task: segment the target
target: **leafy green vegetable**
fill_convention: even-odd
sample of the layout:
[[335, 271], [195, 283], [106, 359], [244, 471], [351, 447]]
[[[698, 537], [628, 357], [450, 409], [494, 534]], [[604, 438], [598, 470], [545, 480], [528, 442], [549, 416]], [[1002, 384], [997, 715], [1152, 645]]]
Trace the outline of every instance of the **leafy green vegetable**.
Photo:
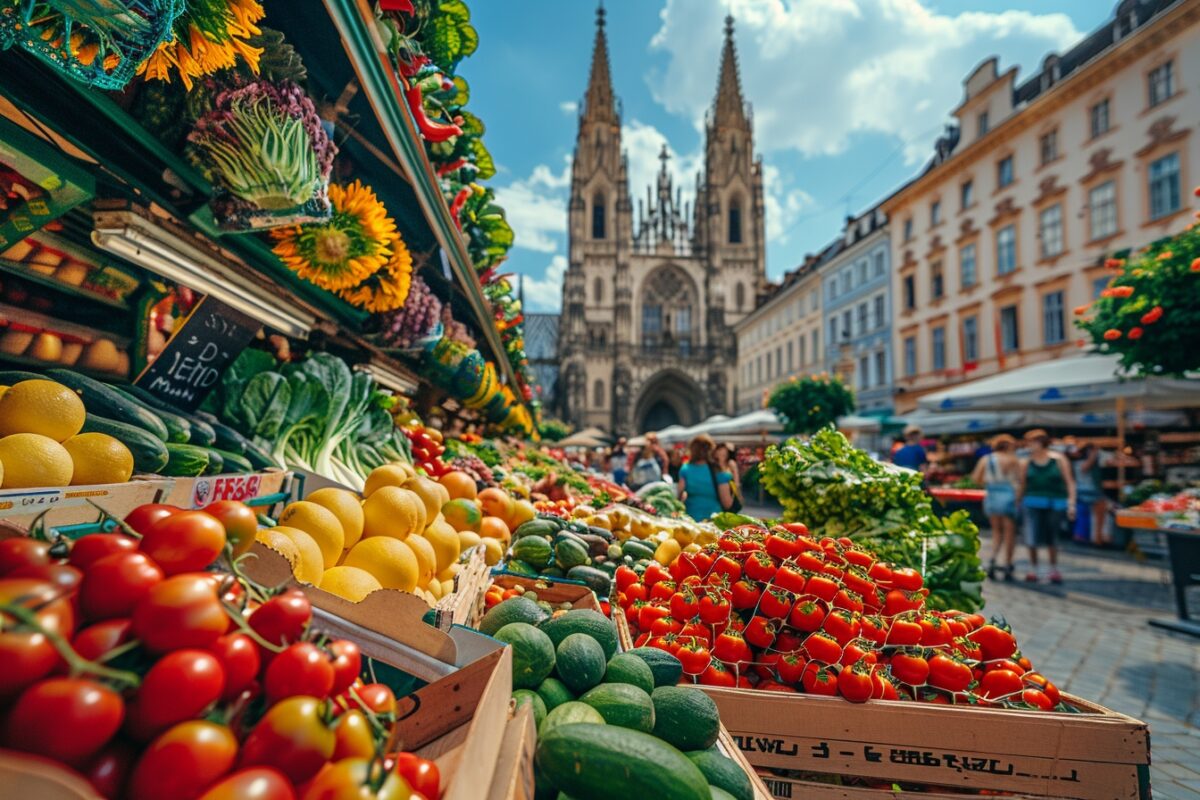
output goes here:
[[287, 412], [291, 399], [291, 389], [286, 378], [277, 372], [264, 372], [256, 375], [248, 381], [241, 397], [241, 415], [246, 421], [249, 432], [255, 436], [271, 439], [276, 436]]

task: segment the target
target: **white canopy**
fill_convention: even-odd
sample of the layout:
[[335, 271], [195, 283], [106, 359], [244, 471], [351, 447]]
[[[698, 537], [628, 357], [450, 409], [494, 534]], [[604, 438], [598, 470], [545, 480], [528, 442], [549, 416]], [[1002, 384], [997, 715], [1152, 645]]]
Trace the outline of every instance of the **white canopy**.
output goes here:
[[[934, 412], [926, 410], [919, 410], [903, 417], [906, 424], [920, 427], [924, 434], [932, 436], [1020, 430], [1035, 427], [1116, 429], [1118, 415], [1114, 412], [1090, 412], [1032, 409], [1027, 411]], [[1187, 424], [1186, 414], [1178, 411], [1136, 410], [1126, 413], [1126, 422], [1133, 427], [1143, 426], [1152, 428], [1179, 427]]]
[[776, 414], [768, 409], [762, 409], [731, 418], [725, 420], [715, 425], [707, 432], [716, 437], [738, 434], [778, 434], [783, 432], [783, 425]]
[[1078, 410], [1110, 410], [1117, 398], [1136, 398], [1144, 405], [1165, 408], [1200, 406], [1200, 380], [1169, 378], [1139, 378], [1120, 373], [1117, 356], [1090, 354], [1082, 356], [1053, 360], [1015, 369], [924, 396], [918, 402], [919, 408], [940, 412], [988, 410], [993, 411], [1018, 410], [1025, 411], [1048, 406]]

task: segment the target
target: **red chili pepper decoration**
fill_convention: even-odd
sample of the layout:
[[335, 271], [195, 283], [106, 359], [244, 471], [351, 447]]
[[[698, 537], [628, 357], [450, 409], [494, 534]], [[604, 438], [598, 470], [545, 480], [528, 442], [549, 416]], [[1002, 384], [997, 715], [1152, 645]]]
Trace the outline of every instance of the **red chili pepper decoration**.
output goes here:
[[414, 84], [405, 90], [405, 97], [418, 128], [423, 138], [432, 143], [443, 142], [455, 136], [461, 135], [462, 129], [457, 125], [441, 123], [429, 119], [425, 112], [422, 93], [419, 86]]
[[461, 224], [460, 215], [466, 201], [472, 193], [471, 187], [464, 187], [457, 193], [452, 202], [450, 208], [450, 212], [453, 220], [461, 233]]
[[380, 0], [380, 6], [382, 11], [397, 11], [411, 15], [415, 14], [415, 9], [411, 0]]
[[446, 164], [442, 165], [437, 168], [437, 173], [439, 177], [443, 177], [462, 168], [468, 164], [467, 160], [464, 158], [459, 158]]

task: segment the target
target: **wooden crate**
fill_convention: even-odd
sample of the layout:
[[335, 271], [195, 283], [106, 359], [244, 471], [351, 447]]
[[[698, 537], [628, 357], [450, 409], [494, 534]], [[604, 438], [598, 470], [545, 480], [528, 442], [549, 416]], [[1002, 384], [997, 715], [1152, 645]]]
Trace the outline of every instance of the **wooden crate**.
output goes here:
[[506, 589], [521, 587], [528, 591], [534, 591], [539, 599], [554, 604], [569, 603], [574, 609], [589, 609], [601, 612], [602, 608], [594, 592], [584, 584], [553, 581], [549, 582], [539, 578], [520, 576], [509, 573], [492, 573], [491, 584]]
[[171, 489], [174, 480], [167, 478], [136, 478], [128, 483], [52, 488], [18, 489], [0, 490], [0, 518], [27, 529], [38, 516], [45, 513], [45, 525], [57, 527], [95, 522], [102, 516], [96, 505], [114, 517], [123, 517], [135, 508], [146, 503], [162, 502]]
[[482, 616], [484, 601], [484, 594], [490, 582], [490, 569], [486, 564], [484, 547], [480, 544], [471, 551], [467, 561], [462, 564], [459, 572], [455, 577], [455, 587], [453, 593], [440, 599], [435, 606], [437, 627], [444, 629], [454, 624], [475, 627]]
[[535, 722], [532, 707], [527, 704], [518, 709], [507, 725], [494, 776], [486, 800], [534, 800], [534, 757], [537, 743]]
[[[816, 800], [905, 800], [916, 797], [922, 800], [963, 800], [977, 795], [973, 794], [933, 792], [913, 792], [850, 786], [842, 786], [775, 775], [765, 771], [760, 773], [760, 777], [775, 800], [796, 800], [800, 798]], [[1006, 800], [1033, 800], [1031, 795], [1004, 794]]]

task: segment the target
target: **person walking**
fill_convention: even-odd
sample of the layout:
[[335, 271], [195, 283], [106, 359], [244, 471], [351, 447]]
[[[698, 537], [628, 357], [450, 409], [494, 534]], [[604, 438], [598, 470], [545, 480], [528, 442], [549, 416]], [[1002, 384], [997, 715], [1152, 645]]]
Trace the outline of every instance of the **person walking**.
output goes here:
[[731, 475], [730, 487], [733, 500], [728, 510], [736, 512], [741, 510], [743, 503], [739, 469], [735, 455], [736, 451], [732, 445], [727, 443], [721, 443], [716, 445], [714, 452], [713, 462], [717, 470], [727, 472]]
[[658, 458], [651, 444], [647, 443], [640, 450], [628, 475], [628, 485], [635, 491], [648, 484], [661, 481], [663, 476], [663, 472]]
[[680, 471], [683, 465], [683, 453], [682, 449], [678, 447], [674, 447], [669, 455], [667, 472], [673, 481], [679, 481]]
[[619, 485], [624, 485], [628, 474], [628, 462], [629, 454], [627, 450], [627, 439], [624, 437], [619, 437], [616, 444], [612, 449], [611, 454], [611, 463], [612, 477], [613, 481]]
[[713, 515], [732, 506], [733, 498], [731, 487], [732, 475], [727, 471], [720, 471], [713, 463], [715, 443], [711, 436], [701, 433], [689, 443], [689, 461], [680, 468], [677, 490], [678, 497], [684, 502], [687, 514], [697, 521], [707, 519]]
[[1043, 547], [1048, 549], [1049, 565], [1049, 582], [1060, 585], [1063, 579], [1057, 568], [1057, 540], [1064, 528], [1064, 519], [1073, 520], [1076, 512], [1076, 487], [1071, 467], [1064, 455], [1049, 450], [1050, 436], [1044, 429], [1032, 429], [1024, 435], [1029, 454], [1021, 464], [1017, 496], [1025, 517], [1025, 535], [1031, 566], [1025, 580], [1032, 583], [1038, 581], [1038, 550]]
[[985, 487], [985, 497], [983, 503], [984, 514], [988, 517], [992, 532], [992, 548], [990, 562], [987, 573], [989, 578], [995, 580], [997, 576], [997, 562], [1002, 553], [1004, 558], [1003, 577], [1004, 581], [1012, 581], [1014, 574], [1014, 554], [1016, 543], [1016, 527], [1019, 516], [1017, 501], [1017, 486], [1020, 479], [1020, 463], [1015, 454], [1016, 439], [1007, 434], [1000, 434], [992, 439], [989, 452], [979, 459], [971, 475], [972, 481]]
[[1103, 489], [1102, 475], [1099, 461], [1100, 451], [1093, 443], [1087, 443], [1075, 451], [1072, 462], [1073, 474], [1075, 479], [1079, 506], [1088, 510], [1088, 531], [1093, 546], [1102, 547], [1110, 543], [1106, 528], [1108, 505]]
[[929, 465], [928, 453], [921, 443], [923, 435], [922, 431], [918, 426], [910, 425], [904, 431], [904, 446], [893, 452], [892, 460], [895, 465], [924, 473]]

